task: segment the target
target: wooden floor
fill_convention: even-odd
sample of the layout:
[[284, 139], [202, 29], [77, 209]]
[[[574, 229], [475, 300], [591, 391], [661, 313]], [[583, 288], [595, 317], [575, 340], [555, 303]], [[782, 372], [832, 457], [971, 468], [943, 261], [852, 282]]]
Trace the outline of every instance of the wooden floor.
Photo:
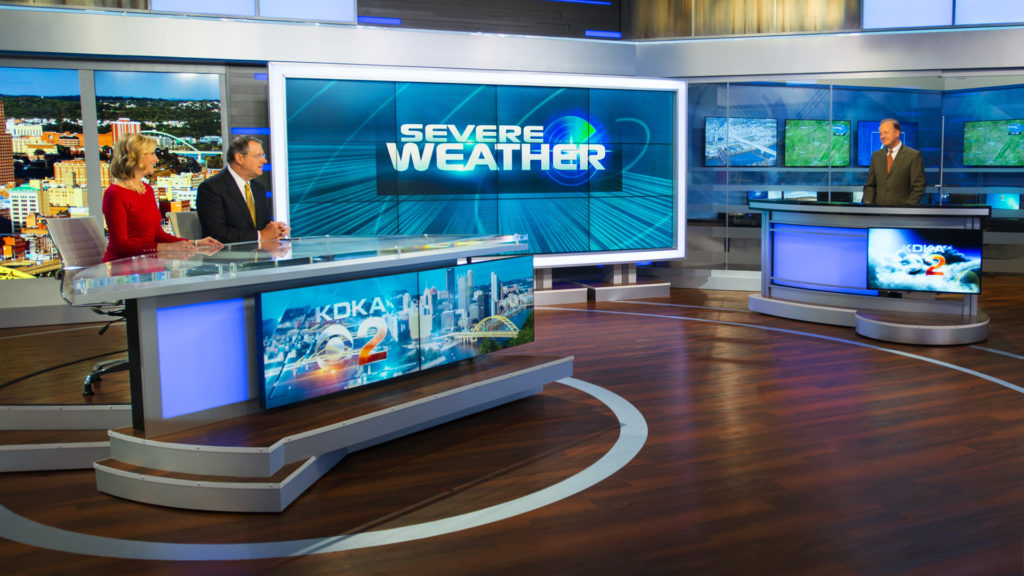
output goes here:
[[[262, 560], [172, 562], [131, 560], [59, 552], [0, 539], [0, 565], [5, 574], [151, 573], [156, 574], [351, 574], [542, 575], [555, 574], [1004, 575], [1024, 573], [1024, 394], [1012, 386], [1024, 387], [1024, 277], [986, 277], [981, 308], [992, 317], [989, 340], [976, 346], [933, 348], [889, 344], [860, 338], [850, 329], [788, 321], [746, 311], [747, 293], [674, 289], [669, 299], [558, 306], [537, 311], [537, 341], [515, 353], [575, 356], [574, 376], [622, 396], [645, 417], [649, 435], [640, 454], [609, 478], [572, 496], [512, 518], [451, 534], [363, 549]], [[229, 514], [173, 510], [124, 501], [96, 493], [92, 471], [0, 474], [0, 505], [28, 520], [78, 533], [146, 542], [255, 543], [350, 535], [453, 517], [543, 490], [594, 464], [619, 438], [620, 423], [605, 404], [575, 388], [554, 383], [543, 394], [349, 456], [282, 514]], [[0, 331], [0, 404], [23, 403], [47, 394], [78, 403], [83, 359], [122, 350], [123, 330], [100, 337], [91, 329], [46, 328]], [[127, 402], [127, 387], [121, 376], [107, 378], [91, 402]]]

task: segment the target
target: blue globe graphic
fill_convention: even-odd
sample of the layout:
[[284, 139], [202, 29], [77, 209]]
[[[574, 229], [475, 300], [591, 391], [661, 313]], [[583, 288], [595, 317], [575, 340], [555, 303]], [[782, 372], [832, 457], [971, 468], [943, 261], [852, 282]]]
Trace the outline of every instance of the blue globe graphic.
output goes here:
[[[587, 119], [574, 115], [568, 115], [560, 118], [545, 127], [545, 142], [553, 149], [556, 144], [602, 144], [601, 134]], [[555, 170], [552, 160], [552, 167], [547, 173], [550, 178], [560, 184], [567, 186], [577, 186], [586, 183], [598, 171], [591, 166], [586, 170]], [[579, 163], [577, 158], [577, 167]]]

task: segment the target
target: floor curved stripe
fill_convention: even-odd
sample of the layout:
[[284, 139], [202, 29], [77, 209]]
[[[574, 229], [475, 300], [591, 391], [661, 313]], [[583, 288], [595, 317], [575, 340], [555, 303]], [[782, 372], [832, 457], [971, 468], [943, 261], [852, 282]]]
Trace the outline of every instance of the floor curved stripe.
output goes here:
[[461, 531], [506, 519], [558, 502], [599, 483], [624, 467], [640, 452], [648, 436], [647, 424], [641, 413], [625, 399], [599, 386], [572, 377], [557, 382], [577, 389], [599, 400], [611, 410], [620, 422], [619, 437], [609, 451], [586, 469], [551, 486], [517, 499], [465, 514], [409, 526], [355, 534], [287, 541], [226, 544], [212, 544], [153, 542], [111, 538], [74, 532], [46, 525], [21, 516], [0, 504], [0, 537], [40, 548], [79, 554], [127, 559], [194, 561], [264, 559], [327, 553], [399, 543]]

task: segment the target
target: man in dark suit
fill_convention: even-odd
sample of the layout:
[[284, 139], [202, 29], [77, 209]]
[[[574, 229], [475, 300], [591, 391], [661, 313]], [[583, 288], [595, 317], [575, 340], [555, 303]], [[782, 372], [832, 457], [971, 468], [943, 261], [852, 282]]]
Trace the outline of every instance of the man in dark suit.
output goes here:
[[276, 240], [287, 235], [289, 228], [283, 223], [273, 221], [264, 188], [255, 178], [261, 175], [265, 157], [261, 142], [250, 136], [239, 136], [232, 141], [227, 152], [228, 167], [201, 183], [197, 192], [197, 209], [203, 236], [211, 236], [224, 243], [253, 241], [266, 242]]
[[921, 153], [917, 150], [903, 144], [900, 139], [900, 123], [894, 119], [885, 119], [880, 122], [880, 140], [884, 147], [872, 154], [867, 181], [864, 187], [863, 204], [869, 204], [893, 206], [902, 205], [918, 205], [924, 193], [926, 184]]

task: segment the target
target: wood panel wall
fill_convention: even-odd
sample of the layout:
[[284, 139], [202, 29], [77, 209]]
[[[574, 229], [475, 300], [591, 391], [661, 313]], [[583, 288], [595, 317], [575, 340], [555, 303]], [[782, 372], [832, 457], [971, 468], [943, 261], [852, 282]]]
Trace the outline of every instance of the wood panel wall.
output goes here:
[[652, 38], [769, 34], [774, 33], [829, 32], [860, 29], [861, 0], [632, 0], [629, 7], [631, 28], [629, 36], [637, 39]]

